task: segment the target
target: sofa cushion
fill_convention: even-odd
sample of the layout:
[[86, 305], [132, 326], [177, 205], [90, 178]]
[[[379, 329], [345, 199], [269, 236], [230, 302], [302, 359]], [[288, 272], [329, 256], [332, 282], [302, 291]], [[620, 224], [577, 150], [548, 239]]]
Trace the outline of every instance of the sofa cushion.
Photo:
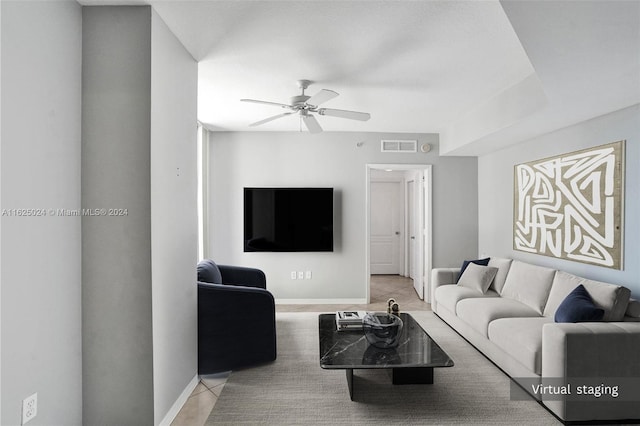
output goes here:
[[498, 270], [498, 268], [486, 266], [482, 266], [472, 263], [470, 263], [461, 276], [458, 282], [458, 285], [478, 291], [482, 293], [486, 293]]
[[489, 290], [484, 294], [475, 290], [457, 285], [444, 285], [437, 288], [434, 294], [434, 298], [437, 302], [437, 306], [443, 306], [452, 313], [456, 314], [456, 306], [459, 301], [467, 298], [500, 297], [495, 291]]
[[541, 315], [545, 306], [556, 271], [552, 269], [526, 263], [520, 261], [514, 260], [511, 265], [503, 288], [501, 294], [504, 297], [524, 303], [532, 308]]
[[501, 293], [513, 259], [499, 258], [495, 257], [491, 257], [488, 266], [495, 267], [499, 269], [490, 287], [491, 288], [500, 294]]
[[[605, 310], [603, 321], [623, 321], [630, 298], [631, 292], [628, 288], [623, 286], [586, 279], [581, 284], [586, 288], [593, 300], [595, 304]], [[615, 290], [615, 297], [613, 297], [612, 305], [609, 305], [610, 300], [609, 297], [612, 286]]]
[[596, 306], [604, 310], [603, 321], [622, 321], [625, 315], [630, 295], [630, 290], [622, 286], [590, 280], [567, 273], [559, 270], [554, 278], [553, 283], [543, 315], [553, 318], [558, 307], [567, 296], [570, 293], [577, 287], [582, 284], [586, 289]]
[[488, 262], [489, 262], [490, 258], [483, 258], [485, 259], [468, 260], [464, 260], [461, 266], [460, 270], [460, 274], [458, 277], [458, 281], [455, 282], [459, 282], [460, 278], [465, 271], [469, 264], [472, 263], [477, 264], [475, 265], [487, 266]]
[[550, 317], [537, 317], [535, 318], [505, 318], [494, 320], [489, 324], [488, 333], [489, 340], [493, 343], [522, 364], [528, 369], [536, 374], [540, 375], [542, 368], [542, 328], [544, 324], [554, 322]]
[[539, 317], [540, 315], [532, 308], [522, 303], [515, 300], [502, 297], [487, 297], [485, 298], [470, 298], [459, 301], [456, 306], [456, 312], [457, 316], [471, 327], [487, 338], [488, 336], [488, 327], [491, 321], [502, 318], [527, 317]]
[[565, 298], [556, 311], [554, 318], [556, 322], [568, 322], [573, 323], [580, 322], [601, 321], [604, 314], [604, 310], [596, 306], [588, 292], [581, 283]]

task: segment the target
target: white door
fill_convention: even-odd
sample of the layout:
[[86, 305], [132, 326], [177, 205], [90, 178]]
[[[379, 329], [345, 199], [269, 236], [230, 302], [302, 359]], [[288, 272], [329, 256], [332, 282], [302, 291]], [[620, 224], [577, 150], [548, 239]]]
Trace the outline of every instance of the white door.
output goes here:
[[407, 248], [408, 272], [409, 277], [415, 280], [420, 277], [416, 273], [416, 255], [417, 251], [416, 242], [417, 233], [416, 220], [417, 215], [415, 210], [416, 206], [415, 201], [415, 181], [407, 181], [407, 218], [408, 224], [407, 228], [408, 232]]
[[414, 287], [421, 300], [424, 299], [425, 273], [425, 268], [427, 252], [427, 240], [425, 237], [426, 225], [427, 221], [425, 219], [426, 207], [425, 203], [426, 199], [422, 190], [425, 187], [424, 182], [424, 173], [420, 172], [416, 174], [416, 179], [411, 188], [411, 197], [413, 201], [413, 207], [411, 211], [412, 220], [411, 237], [412, 252], [414, 280]]
[[400, 274], [400, 250], [402, 222], [401, 196], [402, 186], [401, 182], [370, 182], [370, 218], [371, 222], [370, 233], [370, 274]]

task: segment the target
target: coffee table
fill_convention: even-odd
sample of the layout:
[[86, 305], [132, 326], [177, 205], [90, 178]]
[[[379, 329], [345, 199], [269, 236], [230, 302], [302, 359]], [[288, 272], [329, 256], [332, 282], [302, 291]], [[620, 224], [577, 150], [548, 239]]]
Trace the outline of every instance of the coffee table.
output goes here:
[[319, 314], [320, 367], [324, 369], [345, 369], [350, 397], [353, 401], [354, 390], [353, 377], [353, 369], [385, 369], [390, 370], [393, 384], [433, 384], [433, 368], [438, 367], [450, 367], [454, 365], [453, 361], [427, 333], [421, 327], [410, 314], [400, 312], [400, 317], [403, 321], [404, 325], [398, 346], [390, 349], [379, 349], [369, 344], [362, 330], [352, 331], [337, 331], [335, 319], [335, 314]]

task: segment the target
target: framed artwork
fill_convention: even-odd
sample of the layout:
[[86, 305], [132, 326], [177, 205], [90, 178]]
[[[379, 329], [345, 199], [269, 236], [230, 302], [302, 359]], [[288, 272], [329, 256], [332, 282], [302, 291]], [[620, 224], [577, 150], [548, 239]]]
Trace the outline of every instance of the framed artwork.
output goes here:
[[514, 216], [513, 245], [516, 250], [617, 269], [623, 269], [624, 153], [626, 141], [619, 141], [600, 146], [553, 157], [516, 165], [514, 169]]

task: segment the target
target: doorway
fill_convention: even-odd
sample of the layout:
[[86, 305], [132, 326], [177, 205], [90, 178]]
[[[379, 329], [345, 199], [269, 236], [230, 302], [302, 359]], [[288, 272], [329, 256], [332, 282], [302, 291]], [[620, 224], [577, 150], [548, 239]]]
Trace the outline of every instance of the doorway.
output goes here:
[[367, 170], [366, 233], [367, 302], [371, 299], [370, 278], [371, 274], [394, 274], [412, 278], [415, 291], [419, 298], [429, 302], [430, 296], [428, 291], [432, 257], [431, 250], [431, 165], [383, 164], [368, 164]]
[[401, 263], [405, 257], [401, 238], [404, 225], [403, 192], [402, 181], [398, 175], [392, 175], [376, 177], [376, 170], [373, 170], [370, 186], [370, 208], [372, 212], [370, 230], [370, 273], [377, 275], [403, 275], [403, 267], [401, 270]]

